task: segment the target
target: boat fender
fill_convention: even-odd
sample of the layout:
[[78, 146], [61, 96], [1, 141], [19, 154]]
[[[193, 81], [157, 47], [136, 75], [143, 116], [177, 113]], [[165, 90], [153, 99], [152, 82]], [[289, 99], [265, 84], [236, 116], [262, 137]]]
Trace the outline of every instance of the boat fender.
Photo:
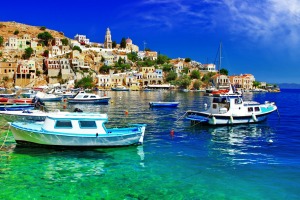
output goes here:
[[254, 114], [253, 112], [252, 117], [253, 121], [256, 122], [257, 122], [257, 119], [255, 115]]
[[173, 138], [174, 134], [174, 130], [173, 128], [170, 132], [170, 134]]
[[231, 114], [230, 119], [230, 123], [233, 124], [233, 116]]
[[211, 119], [211, 124], [216, 125], [216, 119], [213, 115]]

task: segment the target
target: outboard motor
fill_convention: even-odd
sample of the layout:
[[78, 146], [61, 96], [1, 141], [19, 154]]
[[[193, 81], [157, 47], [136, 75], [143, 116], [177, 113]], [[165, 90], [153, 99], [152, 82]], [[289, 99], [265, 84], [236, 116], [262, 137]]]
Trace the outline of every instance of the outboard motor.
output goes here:
[[83, 112], [81, 109], [77, 108], [76, 109], [75, 107], [74, 112]]

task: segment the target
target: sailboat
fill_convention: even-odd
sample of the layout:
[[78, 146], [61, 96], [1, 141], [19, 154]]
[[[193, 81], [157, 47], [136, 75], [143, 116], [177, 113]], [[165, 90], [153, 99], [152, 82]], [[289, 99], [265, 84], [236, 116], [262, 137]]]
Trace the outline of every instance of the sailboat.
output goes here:
[[[241, 97], [242, 95], [242, 93], [238, 92], [234, 86], [229, 82], [229, 86], [228, 86], [221, 88], [220, 84], [220, 80], [217, 80], [217, 85], [216, 87], [212, 81], [212, 86], [209, 88], [207, 88], [206, 93], [207, 96], [222, 97], [228, 96], [233, 97]], [[218, 74], [216, 75], [220, 76], [220, 72], [222, 57], [222, 43], [220, 43], [219, 52], [219, 57]]]

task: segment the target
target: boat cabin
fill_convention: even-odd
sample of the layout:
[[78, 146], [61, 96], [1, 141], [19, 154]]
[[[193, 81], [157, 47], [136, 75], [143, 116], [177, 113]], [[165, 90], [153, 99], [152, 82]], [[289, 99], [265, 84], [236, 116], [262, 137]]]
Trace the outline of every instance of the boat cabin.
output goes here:
[[72, 134], [106, 134], [106, 129], [104, 125], [104, 123], [108, 121], [108, 119], [107, 114], [93, 114], [85, 113], [87, 114], [81, 113], [69, 113], [65, 114], [49, 115], [45, 120], [42, 130], [50, 132], [56, 132]]

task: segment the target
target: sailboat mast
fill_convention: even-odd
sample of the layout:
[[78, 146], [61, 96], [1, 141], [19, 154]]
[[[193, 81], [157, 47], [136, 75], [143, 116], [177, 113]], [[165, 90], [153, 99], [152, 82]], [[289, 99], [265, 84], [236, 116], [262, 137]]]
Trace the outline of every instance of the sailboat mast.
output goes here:
[[221, 63], [222, 49], [222, 43], [220, 43], [220, 48], [219, 53], [220, 51], [219, 62], [219, 72], [220, 74]]

